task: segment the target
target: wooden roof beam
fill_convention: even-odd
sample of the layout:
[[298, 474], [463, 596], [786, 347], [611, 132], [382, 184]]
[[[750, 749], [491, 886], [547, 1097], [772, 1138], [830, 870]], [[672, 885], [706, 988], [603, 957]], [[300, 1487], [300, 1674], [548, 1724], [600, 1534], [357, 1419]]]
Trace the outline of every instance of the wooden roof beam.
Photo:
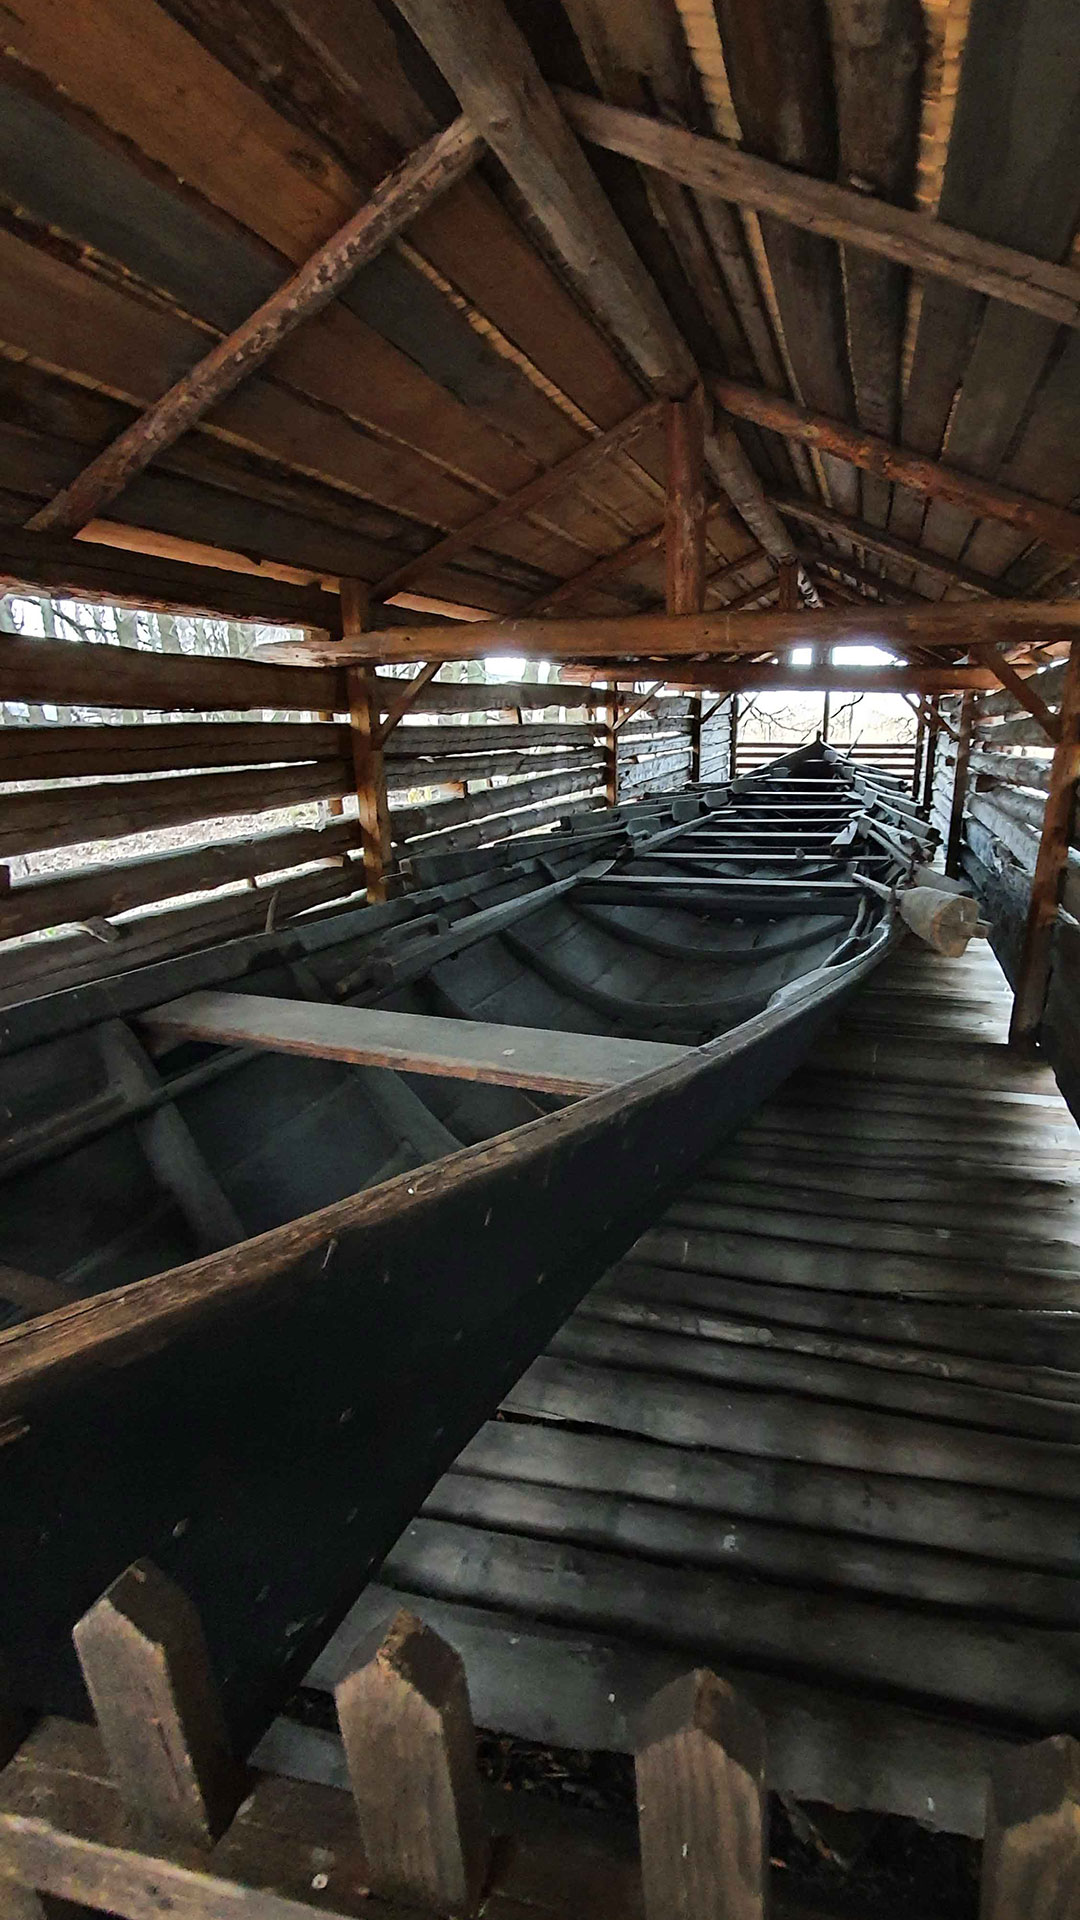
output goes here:
[[[683, 398], [698, 378], [694, 361], [658, 291], [606, 197], [554, 95], [543, 78], [529, 46], [499, 0], [396, 0], [399, 9], [514, 183], [591, 311], [630, 357], [650, 391], [671, 398]], [[777, 558], [793, 557], [786, 530], [767, 502], [762, 484], [730, 429], [708, 437], [706, 463], [754, 535]]]
[[990, 598], [1010, 598], [1011, 591], [1005, 584], [925, 549], [913, 546], [874, 526], [799, 496], [773, 493], [773, 503], [781, 514], [811, 526], [831, 537], [850, 542], [899, 565], [917, 569], [950, 585], [959, 585]]
[[558, 97], [572, 125], [584, 139], [660, 172], [701, 194], [775, 217], [797, 227], [883, 257], [921, 273], [927, 273], [1073, 328], [1080, 326], [1080, 272], [989, 241], [855, 189], [820, 180], [644, 114], [620, 109], [563, 88]]
[[[723, 695], [739, 691], [859, 692], [931, 694], [990, 690], [997, 685], [995, 673], [989, 667], [900, 665], [856, 667], [824, 665], [796, 668], [784, 663], [750, 662], [732, 665], [713, 662], [672, 667], [656, 685], [682, 691], [714, 692]], [[598, 683], [634, 684], [634, 673], [616, 664], [589, 669]], [[645, 699], [653, 698], [657, 689], [655, 685]]]
[[676, 616], [650, 613], [612, 617], [534, 619], [506, 616], [483, 622], [404, 624], [354, 635], [347, 641], [266, 648], [261, 657], [308, 662], [451, 660], [484, 659], [501, 654], [556, 660], [620, 658], [663, 661], [705, 656], [779, 652], [794, 646], [853, 642], [895, 646], [969, 649], [984, 644], [1024, 644], [1050, 637], [1060, 639], [1080, 627], [1080, 600], [1065, 603], [990, 601], [972, 607], [947, 603], [895, 608], [866, 603], [863, 609], [825, 613], [806, 609], [735, 614], [726, 608]]
[[295, 329], [329, 305], [362, 267], [373, 259], [402, 228], [418, 217], [471, 169], [482, 151], [483, 141], [465, 117], [460, 117], [387, 175], [364, 206], [242, 323], [164, 393], [26, 524], [31, 531], [73, 535], [98, 516], [155, 457], [166, 450], [270, 357]]
[[949, 467], [945, 463], [914, 454], [877, 436], [807, 410], [765, 390], [715, 376], [710, 382], [715, 399], [732, 415], [848, 462], [885, 480], [905, 485], [927, 497], [959, 506], [974, 515], [1005, 523], [1034, 543], [1040, 542], [1072, 556], [1080, 555], [1080, 515]]
[[591, 310], [627, 352], [649, 390], [670, 397], [682, 397], [697, 379], [693, 360], [657, 290], [603, 192], [525, 40], [499, 0], [395, 0], [400, 11], [455, 94], [466, 114], [503, 165]]

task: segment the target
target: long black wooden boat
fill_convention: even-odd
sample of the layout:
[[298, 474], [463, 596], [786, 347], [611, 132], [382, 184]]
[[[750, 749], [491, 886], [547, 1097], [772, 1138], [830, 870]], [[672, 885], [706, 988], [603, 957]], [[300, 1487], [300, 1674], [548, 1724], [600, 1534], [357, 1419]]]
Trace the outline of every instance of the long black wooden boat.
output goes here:
[[729, 786], [579, 819], [573, 832], [418, 864], [412, 891], [385, 906], [340, 911], [9, 1009], [0, 1018], [0, 1095], [6, 1136], [0, 1210], [0, 1296], [11, 1308], [0, 1346], [0, 1642], [6, 1691], [31, 1706], [79, 1712], [84, 1704], [70, 1640], [74, 1620], [135, 1557], [151, 1558], [186, 1590], [200, 1610], [237, 1748], [247, 1751], [443, 1471], [597, 1278], [621, 1256], [695, 1166], [783, 1079], [897, 937], [897, 915], [882, 894], [926, 855], [929, 830], [895, 783], [866, 777], [818, 747]]

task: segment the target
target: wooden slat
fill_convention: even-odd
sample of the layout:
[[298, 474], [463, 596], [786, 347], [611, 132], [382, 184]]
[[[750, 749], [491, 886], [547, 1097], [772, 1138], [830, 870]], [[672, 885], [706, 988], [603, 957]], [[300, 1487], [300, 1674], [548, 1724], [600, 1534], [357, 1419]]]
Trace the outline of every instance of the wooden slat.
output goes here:
[[672, 1045], [398, 1013], [379, 1009], [327, 1006], [244, 994], [198, 993], [151, 1011], [144, 1021], [158, 1035], [255, 1046], [366, 1065], [579, 1095], [613, 1087], [686, 1056], [688, 1049]]
[[123, 862], [79, 871], [61, 878], [17, 885], [0, 895], [0, 940], [46, 928], [77, 923], [123, 913], [142, 905], [217, 887], [229, 882], [327, 860], [341, 860], [356, 843], [354, 826], [272, 834], [225, 842], [155, 859]]
[[342, 709], [343, 693], [340, 678], [332, 668], [297, 668], [268, 662], [158, 653], [100, 643], [80, 644], [4, 634], [0, 639], [0, 700], [112, 708], [140, 708], [158, 712], [277, 709], [313, 713]]
[[62, 597], [172, 612], [177, 611], [337, 632], [341, 622], [337, 595], [315, 588], [295, 586], [272, 576], [190, 564], [120, 547], [3, 527], [0, 531], [0, 583], [5, 591], [22, 588]]
[[977, 237], [928, 216], [892, 204], [863, 191], [814, 178], [740, 150], [730, 142], [710, 139], [646, 115], [624, 111], [563, 88], [558, 96], [572, 124], [588, 140], [662, 171], [698, 192], [735, 203], [953, 283], [1072, 327], [1080, 326], [1080, 272]]
[[400, 229], [419, 216], [470, 169], [482, 150], [482, 140], [462, 116], [384, 178], [368, 202], [237, 328], [164, 393], [28, 523], [30, 531], [72, 535], [101, 513], [142, 469], [180, 437], [271, 356], [300, 324], [325, 309], [362, 266], [374, 258]]
[[41, 790], [5, 795], [0, 814], [0, 856], [159, 831], [163, 829], [231, 816], [256, 815], [273, 808], [286, 808], [318, 800], [331, 800], [351, 790], [351, 783], [343, 761], [149, 780], [127, 780], [72, 786], [55, 786]]
[[0, 780], [11, 781], [85, 778], [96, 775], [152, 774], [218, 767], [236, 767], [344, 759], [348, 752], [347, 730], [324, 723], [197, 722], [120, 725], [0, 726]]
[[[840, 513], [815, 501], [786, 493], [773, 493], [771, 497], [780, 514], [812, 526], [829, 535], [877, 554], [886, 561], [894, 561], [905, 568], [915, 568], [932, 578], [967, 587], [982, 595], [1009, 597], [1009, 585], [927, 549], [916, 547], [888, 532], [850, 515]], [[843, 555], [822, 554], [831, 564], [844, 565]]]

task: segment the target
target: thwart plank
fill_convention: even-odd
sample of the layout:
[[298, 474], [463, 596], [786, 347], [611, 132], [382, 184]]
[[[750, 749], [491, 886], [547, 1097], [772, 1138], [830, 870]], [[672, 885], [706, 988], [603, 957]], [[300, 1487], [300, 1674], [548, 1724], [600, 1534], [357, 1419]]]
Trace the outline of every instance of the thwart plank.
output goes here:
[[229, 992], [197, 992], [152, 1010], [143, 1019], [157, 1034], [222, 1043], [237, 1043], [347, 1062], [583, 1096], [618, 1085], [681, 1058], [689, 1049], [675, 1045], [401, 1013], [387, 1010], [324, 1005]]

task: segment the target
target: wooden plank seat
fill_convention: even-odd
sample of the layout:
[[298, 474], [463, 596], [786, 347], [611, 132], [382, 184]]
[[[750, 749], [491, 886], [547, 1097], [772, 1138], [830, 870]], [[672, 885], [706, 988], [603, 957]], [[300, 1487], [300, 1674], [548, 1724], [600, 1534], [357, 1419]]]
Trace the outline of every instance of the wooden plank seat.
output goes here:
[[225, 992], [197, 992], [151, 1010], [143, 1020], [159, 1036], [254, 1046], [359, 1064], [579, 1095], [609, 1089], [683, 1057], [690, 1050], [678, 1045], [419, 1015], [379, 1009], [321, 1005], [272, 997]]

